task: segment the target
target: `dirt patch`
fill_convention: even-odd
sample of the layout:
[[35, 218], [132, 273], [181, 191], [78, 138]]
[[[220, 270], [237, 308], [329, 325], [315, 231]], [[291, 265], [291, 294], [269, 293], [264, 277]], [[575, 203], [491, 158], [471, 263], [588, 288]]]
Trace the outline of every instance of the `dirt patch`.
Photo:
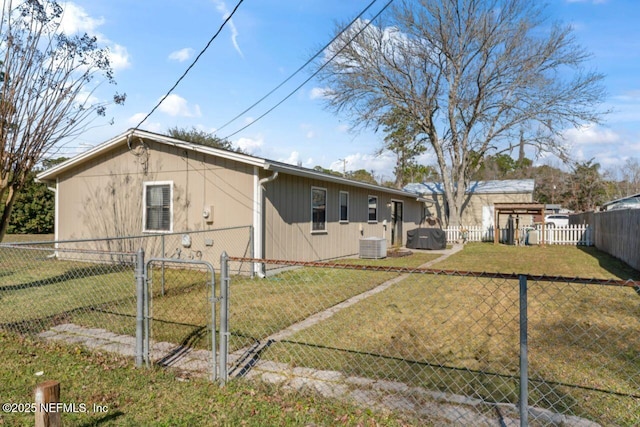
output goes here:
[[395, 249], [387, 251], [387, 257], [392, 257], [392, 258], [409, 256], [413, 254], [413, 252], [409, 250], [403, 249]]

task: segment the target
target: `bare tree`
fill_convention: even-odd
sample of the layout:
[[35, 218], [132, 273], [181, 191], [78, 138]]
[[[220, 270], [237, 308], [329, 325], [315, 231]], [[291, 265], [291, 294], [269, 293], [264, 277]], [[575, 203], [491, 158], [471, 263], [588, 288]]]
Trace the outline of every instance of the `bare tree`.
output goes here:
[[637, 158], [628, 158], [623, 166], [621, 171], [622, 179], [624, 186], [624, 192], [623, 196], [626, 196], [636, 194], [640, 191], [640, 163]]
[[400, 2], [385, 18], [370, 22], [360, 21], [346, 32], [328, 49], [327, 56], [336, 58], [321, 65], [320, 77], [327, 86], [327, 106], [336, 113], [347, 112], [354, 118], [354, 126], [377, 126], [389, 111], [395, 109], [413, 120], [425, 143], [435, 155], [444, 187], [450, 225], [458, 225], [465, 198], [465, 189], [472, 174], [482, 163], [470, 160], [470, 152], [482, 159], [487, 155], [510, 152], [521, 144], [535, 147], [536, 153], [551, 152], [562, 157], [567, 154], [561, 136], [567, 127], [598, 122], [602, 113], [595, 108], [604, 98], [601, 74], [583, 69], [589, 55], [574, 41], [571, 28], [555, 24], [547, 25], [540, 2], [525, 0], [417, 0]]
[[113, 101], [105, 102], [95, 101], [93, 78], [100, 75], [108, 82], [113, 83], [112, 72], [108, 56], [108, 50], [98, 47], [96, 39], [87, 35], [66, 35], [61, 30], [62, 7], [55, 0], [24, 0], [14, 2], [7, 0], [2, 3], [0, 23], [0, 125], [0, 200], [2, 200], [0, 222], [0, 241], [3, 239], [16, 196], [23, 186], [30, 170], [46, 155], [56, 150], [63, 140], [76, 136], [82, 132], [95, 114], [104, 116], [106, 105], [112, 102], [123, 103], [126, 96], [115, 93]]

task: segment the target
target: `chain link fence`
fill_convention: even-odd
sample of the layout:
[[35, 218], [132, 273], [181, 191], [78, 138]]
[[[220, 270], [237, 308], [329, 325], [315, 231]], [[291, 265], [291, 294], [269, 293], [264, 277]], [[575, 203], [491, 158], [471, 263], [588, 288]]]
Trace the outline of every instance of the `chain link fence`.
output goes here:
[[27, 245], [7, 244], [0, 245], [0, 328], [22, 333], [40, 333], [56, 326], [72, 324], [90, 328], [104, 328], [107, 324], [109, 330], [116, 334], [134, 335], [135, 331], [136, 297], [134, 276], [135, 254], [123, 252], [104, 252], [66, 248], [61, 244], [56, 248], [52, 242], [42, 243], [31, 243]]
[[147, 258], [167, 258], [179, 260], [208, 261], [218, 269], [221, 254], [225, 251], [229, 254], [240, 257], [251, 257], [253, 253], [253, 227], [248, 226], [230, 228], [143, 235], [120, 237], [110, 237], [91, 239], [80, 239], [60, 241], [38, 241], [0, 244], [0, 248], [17, 247], [52, 248], [61, 249], [52, 255], [58, 259], [100, 262], [117, 262], [122, 258], [122, 254], [133, 254], [140, 249], [144, 250]]
[[[142, 276], [149, 293], [145, 315], [150, 340], [146, 344], [153, 363], [187, 370], [216, 373], [216, 356], [221, 377], [254, 377], [299, 389], [310, 388], [329, 396], [352, 399], [365, 406], [405, 411], [421, 424], [482, 425], [640, 425], [640, 283], [475, 273], [378, 266], [381, 262], [358, 260], [337, 264], [258, 260], [246, 257], [251, 247], [250, 228], [190, 233], [190, 247], [183, 245], [184, 234], [130, 238], [151, 251], [146, 254], [147, 266]], [[92, 241], [54, 242], [0, 245], [0, 329], [50, 336], [64, 330], [78, 333], [65, 338], [70, 343], [77, 339], [81, 331], [98, 331], [133, 348], [140, 314], [137, 290], [141, 269], [134, 253], [123, 251], [126, 239]], [[237, 249], [228, 263], [212, 259], [216, 274], [201, 264], [219, 253], [224, 242]], [[217, 333], [223, 349], [215, 355]], [[253, 273], [267, 271], [265, 278]], [[101, 346], [116, 351], [123, 349]]]
[[[639, 283], [424, 270], [418, 269], [257, 260], [268, 265], [270, 273], [265, 279], [252, 279], [246, 274], [229, 277], [230, 376], [254, 376], [295, 388], [313, 388], [329, 395], [349, 397], [365, 405], [408, 411], [425, 423], [463, 425], [518, 425], [523, 417], [531, 425], [638, 425], [640, 421], [640, 292]], [[250, 260], [232, 258], [230, 271], [236, 271]]]
[[[163, 258], [166, 262], [152, 264], [153, 294], [182, 297], [184, 301], [178, 305], [175, 298], [163, 300], [173, 301], [166, 307], [160, 301], [151, 308], [151, 317], [157, 316], [154, 333], [159, 341], [170, 339], [175, 343], [181, 343], [203, 325], [200, 320], [181, 326], [181, 314], [169, 315], [167, 311], [187, 313], [207, 303], [208, 293], [206, 274], [196, 268], [182, 266], [181, 261], [208, 262], [219, 269], [221, 252], [225, 251], [236, 256], [252, 256], [252, 226], [221, 229], [112, 238], [59, 241], [32, 241], [0, 244], [0, 328], [22, 333], [42, 333], [54, 328], [61, 330], [70, 325], [86, 328], [103, 329], [109, 333], [136, 336], [136, 251], [141, 248], [145, 251], [146, 259]], [[203, 292], [205, 292], [199, 305], [185, 296]]]

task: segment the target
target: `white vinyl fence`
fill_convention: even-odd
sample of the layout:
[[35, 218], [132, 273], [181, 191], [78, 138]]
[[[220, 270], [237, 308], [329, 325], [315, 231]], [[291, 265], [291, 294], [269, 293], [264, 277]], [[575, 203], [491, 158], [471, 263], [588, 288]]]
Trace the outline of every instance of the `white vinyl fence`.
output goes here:
[[[544, 244], [569, 245], [581, 245], [590, 246], [594, 245], [591, 229], [589, 225], [584, 224], [559, 227], [547, 227], [544, 231]], [[478, 226], [472, 227], [457, 226], [444, 228], [447, 238], [447, 242], [463, 241], [463, 235], [466, 234], [466, 242], [494, 241], [494, 228]], [[534, 227], [531, 226], [521, 227], [518, 234], [520, 244], [525, 244], [527, 233], [535, 228], [538, 232], [539, 240], [542, 240], [542, 227], [538, 225]], [[507, 241], [507, 229], [504, 228], [500, 230], [500, 242]]]

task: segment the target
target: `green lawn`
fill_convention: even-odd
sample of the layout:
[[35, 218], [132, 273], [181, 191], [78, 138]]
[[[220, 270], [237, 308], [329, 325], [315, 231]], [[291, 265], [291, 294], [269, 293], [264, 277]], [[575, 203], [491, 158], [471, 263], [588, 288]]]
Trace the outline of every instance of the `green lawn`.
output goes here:
[[[336, 314], [326, 321], [297, 333], [289, 339], [270, 346], [262, 358], [304, 366], [334, 370], [360, 376], [401, 381], [412, 385], [480, 398], [489, 402], [518, 402], [517, 374], [519, 370], [518, 281], [442, 274], [436, 276], [415, 274], [387, 290]], [[640, 404], [637, 398], [616, 396], [591, 390], [609, 390], [626, 396], [639, 394], [640, 350], [640, 298], [631, 288], [540, 281], [529, 284], [529, 354], [531, 381], [530, 401], [532, 405], [613, 424], [632, 425], [640, 421]], [[523, 272], [538, 275], [564, 275], [621, 279], [638, 278], [637, 272], [593, 249], [582, 250], [570, 247], [515, 248], [472, 243], [460, 253], [433, 267], [463, 271], [486, 271]], [[353, 271], [353, 282], [359, 282], [361, 273]], [[530, 265], [531, 259], [540, 261]]]
[[[7, 333], [0, 331], [0, 383], [3, 403], [22, 403], [33, 402], [35, 385], [48, 380], [60, 381], [61, 387], [61, 402], [87, 405], [88, 413], [62, 413], [63, 426], [192, 426], [205, 425], [228, 426], [298, 426], [302, 425], [333, 426], [413, 426], [411, 419], [390, 412], [374, 411], [335, 400], [322, 398], [309, 393], [288, 391], [267, 384], [236, 380], [229, 383], [223, 388], [206, 380], [193, 378], [185, 380], [172, 370], [154, 369], [135, 369], [132, 360], [107, 353], [89, 352], [82, 347], [60, 346]], [[34, 426], [34, 414], [2, 413], [0, 415], [0, 426]], [[94, 405], [99, 405], [105, 412], [93, 413]]]
[[3, 243], [28, 242], [35, 242], [54, 241], [54, 234], [7, 234], [2, 242]]
[[461, 271], [512, 273], [538, 275], [610, 279], [629, 279], [640, 280], [640, 273], [619, 260], [593, 247], [557, 245], [533, 246], [521, 246], [495, 245], [491, 243], [470, 243], [465, 246], [464, 250], [439, 263], [436, 267]]
[[[429, 389], [481, 398], [489, 402], [518, 402], [518, 281], [447, 274], [412, 274], [406, 277], [397, 272], [306, 267], [286, 270], [264, 279], [233, 275], [230, 287], [230, 309], [231, 351], [242, 348], [391, 279], [403, 278], [398, 283], [267, 349], [261, 358], [301, 366], [342, 371], [346, 374], [397, 381]], [[624, 396], [640, 394], [638, 380], [640, 369], [640, 296], [630, 288], [545, 281], [529, 283], [529, 353], [531, 381], [530, 404], [610, 424], [631, 425], [639, 422], [640, 406], [638, 399]], [[9, 259], [7, 250], [0, 250], [0, 299], [5, 309], [0, 312], [0, 323], [15, 330], [37, 332], [58, 323], [69, 322], [133, 335], [135, 328], [135, 285], [132, 267], [62, 261], [15, 251]], [[516, 247], [478, 243], [465, 245], [464, 250], [431, 267], [435, 269], [611, 279], [640, 279], [637, 271], [595, 249], [564, 246]], [[167, 267], [164, 294], [160, 291], [160, 270], [154, 267], [152, 287], [152, 339], [207, 347], [210, 337], [205, 332], [211, 313], [210, 294], [205, 273]], [[434, 254], [416, 253], [408, 257], [379, 260], [339, 260], [344, 264], [414, 268], [438, 257]], [[608, 389], [616, 394], [597, 392]]]

